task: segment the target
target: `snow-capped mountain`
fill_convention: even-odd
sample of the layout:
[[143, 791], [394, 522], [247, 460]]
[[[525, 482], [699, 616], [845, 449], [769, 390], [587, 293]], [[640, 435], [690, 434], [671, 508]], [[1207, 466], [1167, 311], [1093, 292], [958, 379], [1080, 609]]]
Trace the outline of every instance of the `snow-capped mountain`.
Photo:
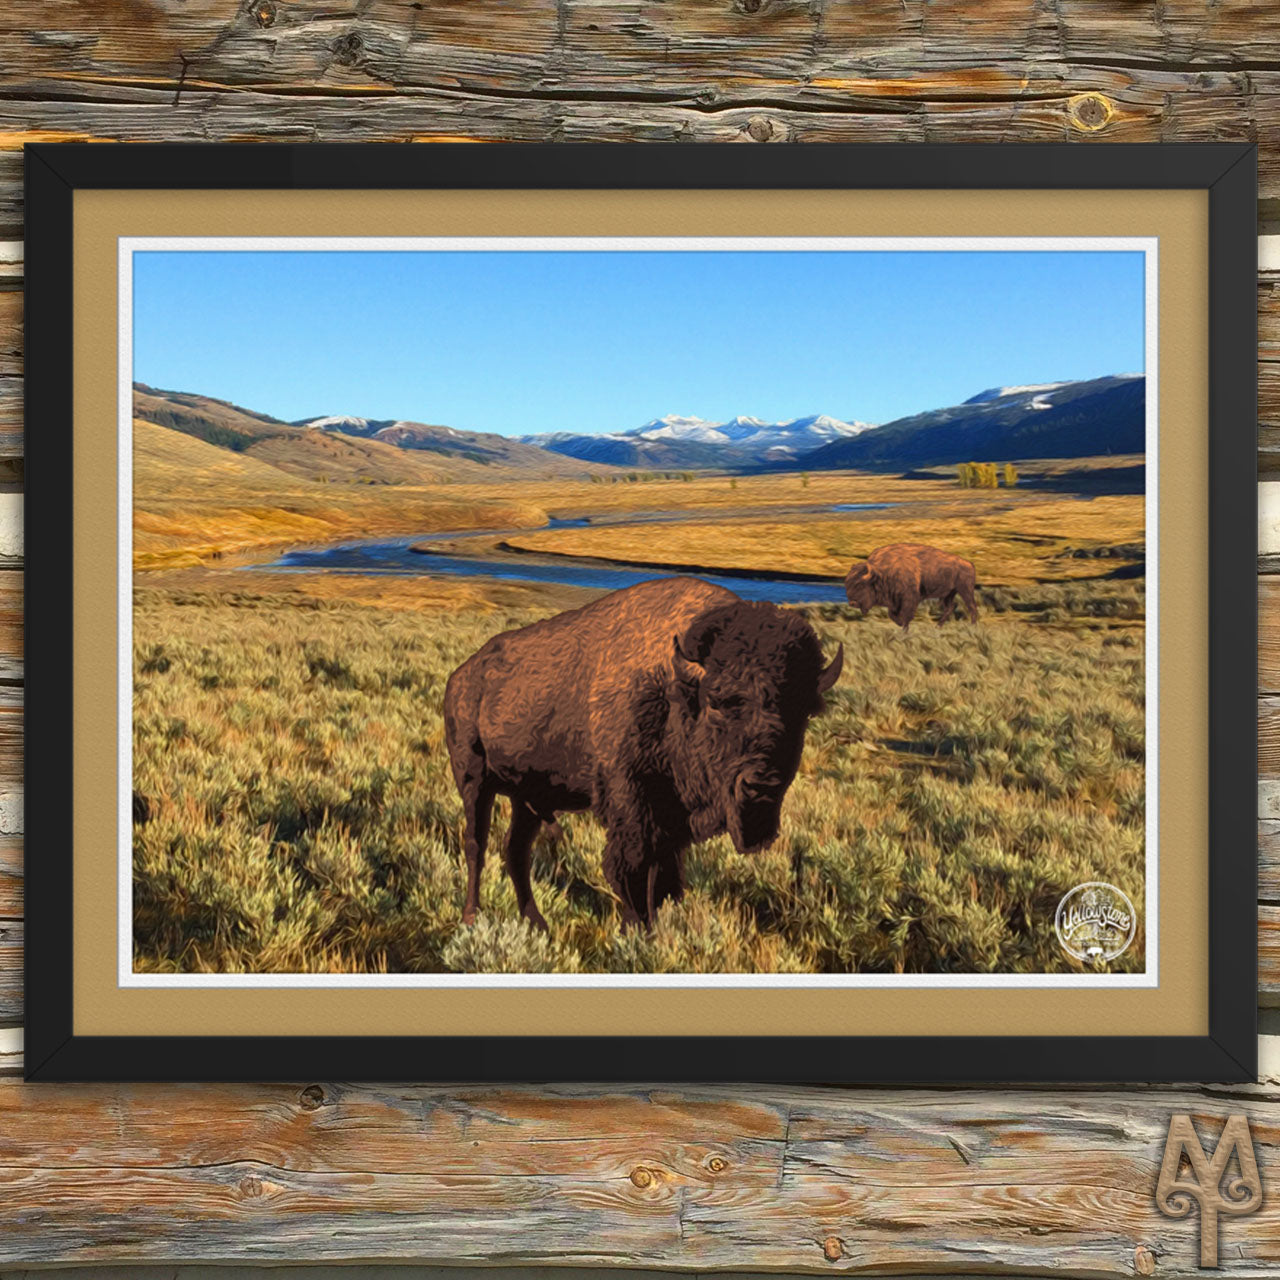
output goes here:
[[640, 436], [647, 439], [693, 440], [720, 443], [725, 440], [721, 425], [704, 419], [668, 414], [666, 417], [654, 419], [640, 427], [624, 433], [615, 433], [621, 436]]
[[722, 466], [748, 466], [768, 462], [781, 462], [832, 441], [852, 437], [870, 428], [871, 424], [855, 421], [844, 421], [821, 413], [776, 423], [752, 416], [738, 416], [723, 422], [673, 414], [658, 418], [623, 432], [594, 434], [550, 433], [522, 437], [523, 441], [572, 457], [624, 466], [696, 468]]
[[1139, 454], [1145, 451], [1145, 376], [1140, 374], [1124, 374], [1086, 380], [991, 388], [959, 404], [898, 419], [852, 439], [834, 440], [797, 460], [797, 464], [812, 469], [858, 467], [885, 469], [966, 461], [1002, 461], [1033, 458], [1065, 458], [1107, 454]]
[[366, 436], [385, 426], [392, 425], [387, 421], [372, 421], [361, 417], [334, 415], [296, 422], [294, 425], [320, 430], [335, 431], [350, 435]]
[[1032, 384], [991, 388], [983, 391], [963, 402], [967, 405], [979, 404], [1014, 396], [1032, 396], [1053, 391], [1068, 385], [1068, 382], [1052, 382], [1054, 383]]

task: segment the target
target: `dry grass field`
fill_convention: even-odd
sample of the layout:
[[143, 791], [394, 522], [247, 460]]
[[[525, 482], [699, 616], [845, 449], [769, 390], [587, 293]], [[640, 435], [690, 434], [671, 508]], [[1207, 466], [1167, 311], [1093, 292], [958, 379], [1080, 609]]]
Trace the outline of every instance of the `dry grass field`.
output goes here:
[[[692, 563], [711, 569], [769, 569], [843, 577], [852, 563], [887, 543], [927, 541], [972, 560], [979, 567], [979, 582], [994, 585], [1097, 578], [1100, 554], [1110, 567], [1140, 559], [1144, 536], [1144, 511], [1142, 497], [1126, 495], [1097, 497], [1087, 501], [1054, 495], [995, 495], [973, 490], [956, 490], [924, 495], [916, 493], [894, 510], [793, 517], [771, 515], [767, 507], [757, 508], [749, 518], [701, 518], [696, 521], [527, 531], [504, 538], [506, 545], [522, 550], [625, 561], [670, 564]], [[866, 481], [856, 486], [846, 480], [845, 491], [857, 491]], [[1139, 555], [1125, 554], [1127, 548], [1139, 548]]]
[[[602, 830], [589, 814], [568, 815], [560, 840], [537, 843], [534, 885], [551, 934], [537, 936], [520, 921], [498, 856], [488, 859], [480, 923], [462, 927], [461, 812], [442, 743], [441, 700], [447, 674], [492, 634], [580, 602], [582, 594], [468, 579], [311, 576], [213, 568], [138, 573], [135, 609], [135, 786], [147, 813], [135, 829], [135, 951], [138, 968], [155, 971], [1058, 972], [1078, 967], [1057, 945], [1052, 918], [1061, 895], [1084, 880], [1107, 880], [1141, 903], [1144, 859], [1144, 603], [1142, 579], [1110, 580], [1108, 550], [1142, 539], [1142, 500], [960, 490], [942, 481], [795, 475], [625, 484], [495, 485], [458, 495], [470, 519], [448, 505], [385, 509], [387, 522], [417, 522], [410, 531], [477, 526], [499, 511], [513, 525], [542, 523], [531, 514], [593, 512], [599, 526], [519, 534], [514, 540], [545, 551], [842, 573], [851, 559], [908, 533], [968, 554], [978, 563], [983, 622], [936, 627], [923, 615], [905, 640], [878, 610], [867, 618], [841, 605], [805, 608], [828, 650], [843, 642], [846, 666], [825, 715], [813, 722], [777, 844], [763, 855], [739, 856], [723, 838], [691, 850], [685, 901], [665, 907], [652, 933], [625, 933], [601, 870]], [[800, 504], [910, 500], [895, 511], [804, 517], [786, 509]], [[609, 527], [608, 514], [673, 509], [684, 500], [688, 522]], [[169, 562], [197, 565], [206, 558], [195, 508]], [[1142, 933], [1113, 969], [1142, 968]], [[375, 505], [343, 507], [343, 521], [373, 521]], [[505, 835], [506, 803], [499, 801], [492, 847]]]
[[251, 454], [234, 452], [138, 418], [134, 423], [134, 564], [137, 569], [189, 567], [259, 554], [292, 546], [430, 530], [533, 526], [547, 522], [545, 512], [537, 502], [506, 492], [459, 493], [436, 485], [325, 483], [293, 475]]

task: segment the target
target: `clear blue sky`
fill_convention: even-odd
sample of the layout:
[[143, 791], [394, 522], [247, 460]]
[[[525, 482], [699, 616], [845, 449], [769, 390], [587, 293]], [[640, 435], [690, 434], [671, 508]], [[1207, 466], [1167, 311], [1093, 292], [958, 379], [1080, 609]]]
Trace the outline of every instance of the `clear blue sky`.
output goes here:
[[154, 386], [215, 396], [288, 420], [330, 414], [417, 420], [506, 434], [559, 430], [622, 431], [669, 412], [722, 420], [740, 414], [778, 420], [814, 413], [879, 422], [961, 401], [990, 386], [1076, 379], [1144, 370], [1143, 256], [1127, 252], [240, 252], [142, 252], [134, 256], [134, 378]]

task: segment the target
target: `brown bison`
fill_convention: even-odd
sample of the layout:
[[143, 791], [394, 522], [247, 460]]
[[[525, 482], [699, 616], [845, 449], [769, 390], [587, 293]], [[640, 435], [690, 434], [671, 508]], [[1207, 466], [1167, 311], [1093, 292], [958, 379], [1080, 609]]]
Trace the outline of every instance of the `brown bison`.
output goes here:
[[865, 613], [878, 604], [886, 606], [890, 617], [906, 633], [922, 599], [940, 599], [943, 605], [938, 620], [939, 626], [953, 615], [957, 596], [962, 599], [970, 620], [976, 622], [978, 615], [974, 594], [976, 579], [974, 564], [960, 557], [927, 545], [903, 543], [884, 546], [873, 551], [866, 561], [853, 565], [844, 582], [848, 601]]
[[495, 636], [450, 675], [444, 698], [445, 732], [452, 768], [463, 802], [468, 880], [463, 920], [471, 924], [479, 907], [479, 888], [494, 797], [506, 794], [513, 808], [504, 858], [522, 916], [539, 928], [547, 928], [533, 897], [530, 875], [531, 845], [542, 823], [554, 823], [556, 812], [591, 809], [607, 828], [603, 871], [621, 903], [625, 924], [650, 924], [663, 901], [681, 896], [683, 854], [689, 845], [727, 831], [740, 852], [767, 847], [779, 832], [781, 803], [800, 763], [805, 728], [841, 672], [842, 649], [825, 668], [817, 635], [801, 616], [768, 603], [747, 603], [725, 589], [690, 577], [651, 580], [610, 594], [586, 606]]

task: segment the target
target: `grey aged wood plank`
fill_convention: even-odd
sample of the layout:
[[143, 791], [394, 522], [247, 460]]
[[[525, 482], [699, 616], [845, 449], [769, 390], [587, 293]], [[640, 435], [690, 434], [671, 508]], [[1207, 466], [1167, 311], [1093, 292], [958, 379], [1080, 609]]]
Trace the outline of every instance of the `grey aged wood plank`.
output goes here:
[[1280, 697], [1268, 694], [1259, 697], [1258, 730], [1259, 780], [1280, 781]]
[[[1150, 1190], [1170, 1111], [1190, 1110], [1207, 1126], [1246, 1105], [1262, 1152], [1280, 1137], [1280, 1100], [1273, 1089], [955, 1091], [724, 1087], [220, 1086], [34, 1088], [0, 1083], [0, 1172], [8, 1213], [2, 1253], [10, 1264], [50, 1262], [368, 1260], [458, 1264], [655, 1266], [702, 1270], [846, 1271], [951, 1269], [962, 1273], [1132, 1275], [1139, 1249], [1152, 1253], [1166, 1276], [1192, 1275], [1197, 1261], [1195, 1223], [1160, 1218]], [[1257, 1216], [1223, 1223], [1226, 1275], [1271, 1275], [1280, 1256], [1280, 1208], [1267, 1203]]]
[[1258, 891], [1260, 901], [1280, 905], [1280, 819], [1259, 819], [1258, 848], [1259, 859], [1258, 876]]
[[23, 925], [21, 921], [0, 920], [0, 1024], [21, 1022], [23, 1005], [22, 978], [22, 953]]

